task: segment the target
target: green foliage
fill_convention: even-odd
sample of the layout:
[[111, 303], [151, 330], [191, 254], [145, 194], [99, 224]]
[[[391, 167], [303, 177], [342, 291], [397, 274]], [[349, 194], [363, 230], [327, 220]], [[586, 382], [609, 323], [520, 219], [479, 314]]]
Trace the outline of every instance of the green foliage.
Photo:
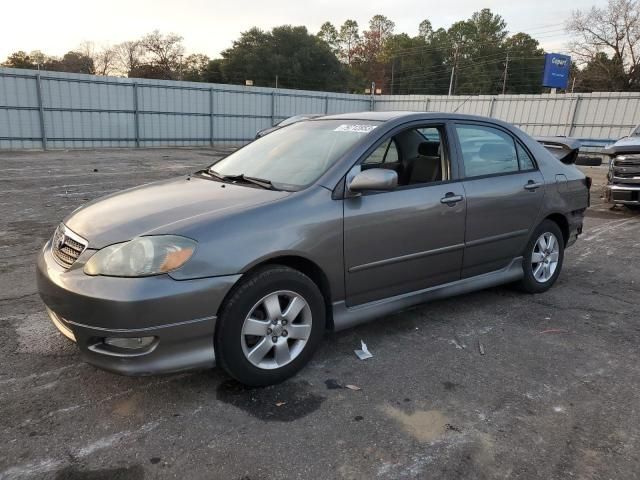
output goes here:
[[6, 60], [2, 65], [13, 68], [30, 69], [38, 68], [33, 59], [24, 51], [17, 51], [8, 56]]
[[73, 51], [68, 52], [60, 59], [51, 58], [45, 61], [42, 67], [45, 70], [67, 72], [74, 73], [95, 74], [94, 62], [92, 58], [84, 54]]
[[276, 76], [278, 77], [278, 86], [289, 88], [301, 88], [343, 91], [347, 78], [345, 67], [340, 63], [328, 44], [314, 35], [309, 34], [305, 26], [287, 26], [275, 27], [270, 33], [255, 28], [243, 33], [230, 49], [223, 51], [222, 73], [226, 81], [233, 83], [243, 83], [247, 80], [253, 80], [255, 86], [275, 86]]

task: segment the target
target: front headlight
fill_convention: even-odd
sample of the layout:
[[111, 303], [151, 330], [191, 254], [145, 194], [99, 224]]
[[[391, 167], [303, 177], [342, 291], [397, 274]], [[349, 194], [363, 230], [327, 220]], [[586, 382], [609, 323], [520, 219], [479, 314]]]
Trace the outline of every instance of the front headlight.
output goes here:
[[128, 242], [112, 245], [104, 248], [93, 255], [85, 265], [84, 272], [89, 275], [97, 275], [127, 277], [138, 277], [156, 275], [166, 273], [179, 268], [187, 262], [194, 252], [196, 245], [195, 241], [181, 236], [163, 235], [161, 236], [149, 236], [136, 238]]

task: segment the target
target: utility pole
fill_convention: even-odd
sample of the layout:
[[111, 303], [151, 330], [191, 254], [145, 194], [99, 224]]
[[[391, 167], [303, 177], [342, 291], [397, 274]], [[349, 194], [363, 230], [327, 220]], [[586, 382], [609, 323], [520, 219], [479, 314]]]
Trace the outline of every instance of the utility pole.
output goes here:
[[[448, 95], [451, 96], [453, 93], [454, 80], [455, 72], [457, 64], [459, 48], [461, 43], [457, 43], [454, 55], [454, 61], [451, 73], [449, 89]], [[462, 41], [464, 41], [466, 37], [462, 36]]]
[[395, 62], [395, 58], [392, 58], [391, 71], [391, 86], [390, 90], [391, 90], [390, 94], [393, 95], [394, 93], [394, 78]]
[[509, 57], [509, 52], [507, 52], [503, 79], [503, 83], [502, 94], [504, 95], [506, 92], [506, 86], [508, 73]]

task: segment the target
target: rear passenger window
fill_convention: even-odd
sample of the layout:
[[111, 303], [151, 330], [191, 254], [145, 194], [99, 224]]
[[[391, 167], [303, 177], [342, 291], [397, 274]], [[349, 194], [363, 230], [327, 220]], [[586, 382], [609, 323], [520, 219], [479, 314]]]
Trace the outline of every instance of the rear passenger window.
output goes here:
[[510, 135], [496, 128], [474, 125], [464, 125], [458, 124], [456, 128], [461, 147], [465, 173], [467, 177], [501, 174], [519, 171], [518, 157], [514, 140]]
[[520, 170], [530, 170], [535, 169], [535, 165], [531, 157], [525, 148], [518, 142], [516, 142], [517, 154], [519, 162]]

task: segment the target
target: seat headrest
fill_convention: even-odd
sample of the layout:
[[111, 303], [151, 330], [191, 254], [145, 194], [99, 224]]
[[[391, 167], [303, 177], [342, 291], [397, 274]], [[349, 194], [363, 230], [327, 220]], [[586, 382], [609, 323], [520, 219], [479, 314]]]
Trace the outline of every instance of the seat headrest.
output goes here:
[[479, 151], [479, 155], [482, 159], [489, 160], [510, 160], [514, 158], [515, 152], [513, 148], [506, 144], [502, 143], [487, 143], [482, 146]]
[[421, 142], [418, 147], [418, 151], [419, 155], [424, 156], [433, 156], [431, 157], [439, 156], [439, 152], [440, 142], [433, 142], [427, 141], [425, 142]]

